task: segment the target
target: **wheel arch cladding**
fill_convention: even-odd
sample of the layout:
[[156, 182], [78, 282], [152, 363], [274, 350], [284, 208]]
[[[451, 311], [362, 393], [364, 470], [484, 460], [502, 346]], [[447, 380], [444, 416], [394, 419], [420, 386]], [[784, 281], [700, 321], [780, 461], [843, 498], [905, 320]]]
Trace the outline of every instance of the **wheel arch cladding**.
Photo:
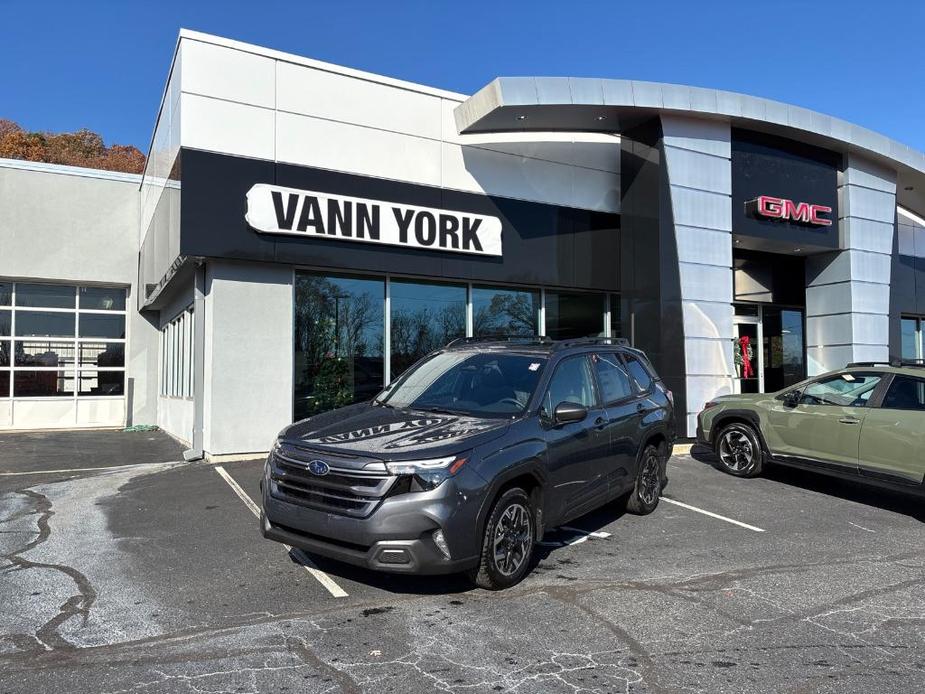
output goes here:
[[537, 535], [541, 534], [543, 523], [543, 516], [542, 512], [544, 499], [543, 488], [543, 482], [535, 466], [529, 467], [520, 467], [497, 480], [487, 495], [479, 514], [478, 529], [478, 537], [482, 538], [490, 513], [498, 499], [507, 491], [514, 488], [522, 488], [529, 498], [533, 508], [535, 525]]
[[746, 411], [730, 411], [732, 412], [719, 414], [714, 421], [711, 433], [711, 444], [715, 447], [717, 442], [719, 433], [727, 426], [731, 424], [741, 424], [746, 425], [753, 429], [764, 452], [768, 450], [760, 424], [760, 418], [757, 414]]

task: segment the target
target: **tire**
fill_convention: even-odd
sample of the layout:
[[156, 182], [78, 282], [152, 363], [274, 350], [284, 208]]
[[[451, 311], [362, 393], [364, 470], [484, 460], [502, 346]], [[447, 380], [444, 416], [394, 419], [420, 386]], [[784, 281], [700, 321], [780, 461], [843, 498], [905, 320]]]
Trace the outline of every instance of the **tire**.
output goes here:
[[666, 480], [665, 473], [665, 463], [662, 449], [652, 444], [647, 444], [643, 450], [637, 470], [636, 478], [633, 489], [626, 499], [626, 511], [638, 515], [646, 515], [654, 511], [658, 505], [661, 492]]
[[529, 496], [520, 487], [506, 490], [496, 501], [485, 525], [479, 566], [470, 573], [470, 577], [478, 587], [490, 590], [498, 590], [514, 586], [530, 571], [535, 543], [535, 516]]
[[763, 449], [757, 433], [753, 427], [747, 424], [737, 422], [728, 424], [722, 428], [716, 438], [715, 451], [717, 458], [717, 467], [724, 472], [738, 477], [749, 478], [758, 476], [762, 471], [764, 460]]

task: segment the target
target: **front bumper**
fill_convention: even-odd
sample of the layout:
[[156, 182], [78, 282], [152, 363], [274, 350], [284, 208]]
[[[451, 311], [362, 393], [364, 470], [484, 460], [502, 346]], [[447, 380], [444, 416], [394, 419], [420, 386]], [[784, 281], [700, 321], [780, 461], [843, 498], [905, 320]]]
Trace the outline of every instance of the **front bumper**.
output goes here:
[[[464, 470], [435, 489], [427, 492], [410, 492], [383, 499], [369, 516], [362, 518], [334, 513], [284, 501], [271, 494], [269, 480], [263, 479], [261, 530], [266, 538], [296, 547], [310, 553], [378, 571], [409, 574], [444, 574], [464, 571], [478, 564], [480, 545], [478, 534], [479, 488], [485, 483], [479, 476]], [[450, 559], [436, 546], [432, 535], [438, 529], [442, 530], [450, 551]]]

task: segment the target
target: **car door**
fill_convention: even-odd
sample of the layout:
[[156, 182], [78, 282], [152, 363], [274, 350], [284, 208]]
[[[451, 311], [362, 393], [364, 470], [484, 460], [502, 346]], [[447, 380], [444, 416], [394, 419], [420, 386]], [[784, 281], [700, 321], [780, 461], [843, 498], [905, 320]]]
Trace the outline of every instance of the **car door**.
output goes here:
[[775, 399], [769, 409], [767, 441], [773, 455], [779, 458], [830, 465], [857, 473], [861, 427], [868, 411], [867, 404], [876, 392], [883, 374], [856, 372], [843, 372], [808, 383], [802, 390], [798, 404], [789, 407], [785, 399]]
[[898, 374], [891, 379], [879, 407], [870, 407], [861, 426], [859, 456], [861, 474], [901, 482], [921, 484], [925, 478], [925, 379]]
[[633, 382], [624, 364], [616, 352], [603, 352], [592, 355], [592, 363], [598, 383], [604, 410], [609, 443], [609, 454], [605, 462], [607, 482], [613, 492], [620, 492], [632, 483], [631, 474], [634, 467], [639, 441], [640, 422], [642, 415], [639, 405], [642, 395]]
[[[607, 495], [606, 462], [609, 451], [609, 436], [606, 426], [605, 412], [600, 404], [589, 356], [577, 355], [564, 358], [557, 365], [544, 394], [541, 413], [547, 446], [547, 462], [550, 481], [551, 507], [556, 510], [555, 519], [573, 517], [592, 508]], [[571, 402], [588, 408], [588, 416], [580, 422], [556, 424], [553, 419], [556, 406], [563, 402]]]

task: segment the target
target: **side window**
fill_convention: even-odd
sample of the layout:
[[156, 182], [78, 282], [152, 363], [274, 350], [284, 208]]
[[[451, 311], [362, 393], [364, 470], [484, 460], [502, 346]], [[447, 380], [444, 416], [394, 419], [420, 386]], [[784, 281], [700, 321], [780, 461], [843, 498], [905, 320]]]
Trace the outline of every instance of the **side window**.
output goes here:
[[624, 354], [623, 356], [630, 374], [637, 385], [640, 392], [647, 392], [652, 386], [653, 379], [650, 373], [644, 364], [636, 357], [630, 354]]
[[545, 394], [543, 402], [544, 409], [548, 415], [552, 415], [556, 406], [563, 402], [570, 402], [590, 408], [596, 406], [593, 379], [588, 359], [584, 356], [566, 358], [558, 365]]
[[918, 379], [905, 376], [896, 376], [889, 388], [883, 402], [882, 407], [890, 409], [925, 411], [925, 380]]
[[601, 390], [603, 404], [610, 404], [628, 398], [634, 394], [634, 386], [630, 384], [630, 379], [623, 365], [615, 353], [603, 353], [593, 355], [592, 360]]
[[872, 374], [844, 373], [812, 383], [805, 387], [800, 402], [805, 405], [814, 405], [848, 407], [865, 407], [874, 391], [881, 380], [881, 376]]

